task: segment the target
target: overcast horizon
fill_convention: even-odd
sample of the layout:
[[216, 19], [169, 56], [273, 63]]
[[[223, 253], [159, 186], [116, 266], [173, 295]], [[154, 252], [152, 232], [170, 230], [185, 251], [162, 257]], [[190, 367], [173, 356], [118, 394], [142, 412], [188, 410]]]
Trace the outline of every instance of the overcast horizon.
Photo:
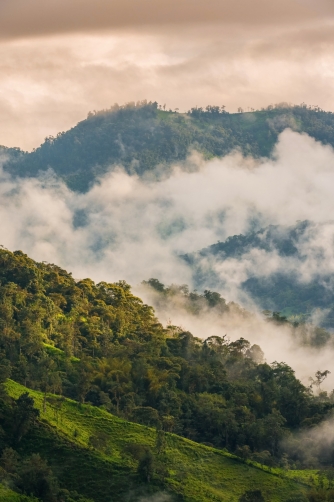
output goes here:
[[[247, 280], [258, 276], [262, 281], [288, 271], [302, 290], [305, 285], [323, 283], [333, 289], [334, 247], [333, 200], [332, 196], [334, 149], [297, 130], [285, 130], [279, 135], [271, 158], [249, 159], [234, 151], [222, 158], [207, 159], [193, 152], [187, 159], [189, 170], [175, 162], [169, 174], [158, 183], [128, 173], [120, 166], [96, 180], [84, 194], [71, 190], [60, 177], [51, 173], [33, 178], [15, 178], [0, 167], [0, 220], [1, 244], [11, 250], [20, 249], [35, 260], [55, 263], [71, 272], [76, 279], [91, 277], [95, 282], [126, 280], [143, 299], [154, 306], [161, 322], [185, 326], [196, 336], [229, 334], [233, 340], [242, 337], [261, 346], [270, 363], [276, 358], [290, 363], [307, 385], [311, 373], [330, 366], [333, 354], [331, 346], [322, 351], [300, 345], [293, 337], [290, 328], [271, 327], [262, 318], [260, 301], [242, 286]], [[116, 102], [120, 104], [147, 99], [183, 113], [194, 106], [225, 105], [228, 112], [247, 111], [282, 102], [297, 104], [305, 103], [333, 111], [334, 43], [334, 5], [325, 0], [253, 0], [217, 0], [141, 1], [65, 0], [0, 0], [0, 144], [30, 150], [40, 145], [46, 137], [71, 128], [91, 111], [109, 108]], [[198, 286], [194, 272], [179, 255], [194, 252], [232, 235], [247, 234], [256, 220], [259, 229], [274, 225], [283, 233], [298, 221], [307, 220], [311, 223], [298, 241], [298, 256], [283, 256], [275, 249], [245, 249], [242, 255], [222, 260], [203, 257], [197, 263], [204, 278]], [[252, 321], [239, 315], [219, 320], [210, 312], [198, 318], [190, 315], [181, 305], [168, 304], [161, 309], [151, 292], [140, 285], [141, 281], [155, 276], [165, 284], [188, 284], [190, 289], [207, 288], [217, 291], [228, 301], [237, 302], [253, 313]], [[326, 308], [312, 309], [312, 321], [321, 322], [329, 312]], [[80, 214], [85, 216], [80, 224], [75, 224]], [[330, 387], [334, 380], [333, 376], [325, 382]]]
[[271, 0], [257, 0], [251, 3], [244, 0], [209, 0], [205, 2], [185, 0], [174, 2], [148, 0], [115, 2], [82, 0], [63, 1], [19, 0], [0, 0], [0, 112], [3, 119], [0, 126], [0, 145], [30, 150], [40, 145], [45, 137], [67, 129], [86, 117], [90, 110], [107, 108], [113, 104], [146, 99], [165, 104], [169, 108], [185, 111], [192, 107], [210, 104], [225, 105], [228, 111], [235, 113], [240, 106], [246, 111], [282, 101], [297, 104], [304, 103], [333, 111], [333, 86], [334, 4], [328, 0], [285, 0], [278, 3]]

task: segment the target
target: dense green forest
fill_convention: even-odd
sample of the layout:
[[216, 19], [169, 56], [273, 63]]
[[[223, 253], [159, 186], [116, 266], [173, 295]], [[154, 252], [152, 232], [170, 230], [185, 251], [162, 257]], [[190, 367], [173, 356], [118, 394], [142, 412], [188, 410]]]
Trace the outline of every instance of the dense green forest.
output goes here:
[[[191, 267], [197, 290], [192, 291], [185, 285], [165, 285], [153, 277], [142, 284], [160, 311], [176, 308], [201, 321], [202, 331], [197, 339], [185, 326], [162, 325], [152, 308], [134, 295], [126, 281], [94, 283], [91, 279], [78, 280], [56, 265], [36, 262], [20, 251], [0, 250], [0, 500], [6, 502], [108, 502], [115, 501], [168, 502], [172, 501], [309, 502], [334, 501], [334, 440], [331, 431], [334, 409], [334, 392], [324, 392], [322, 385], [331, 368], [320, 368], [305, 386], [296, 376], [293, 368], [281, 361], [266, 362], [262, 349], [243, 338], [230, 340], [229, 333], [211, 337], [202, 320], [219, 319], [223, 325], [229, 315], [249, 323], [254, 315], [215, 291], [224, 289], [210, 263], [231, 259], [242, 260], [255, 250], [303, 262], [300, 244], [312, 231], [312, 222], [305, 221], [288, 228], [273, 226], [233, 236], [197, 252], [179, 257]], [[171, 164], [184, 161], [194, 149], [207, 158], [220, 157], [236, 149], [254, 157], [269, 157], [281, 131], [289, 127], [334, 147], [334, 116], [315, 107], [281, 105], [247, 113], [230, 114], [222, 107], [194, 108], [183, 114], [161, 108], [157, 103], [140, 102], [92, 113], [69, 131], [45, 139], [44, 143], [31, 153], [0, 147], [5, 170], [18, 177], [35, 177], [51, 168], [70, 188], [83, 193], [101, 175], [121, 164], [129, 174], [157, 179], [168, 174]], [[331, 276], [314, 277], [313, 281], [303, 284], [295, 274], [282, 270], [264, 278], [254, 273], [241, 286], [264, 311], [264, 325], [279, 330], [288, 329], [295, 342], [316, 351], [333, 349], [334, 313]], [[309, 318], [314, 309], [326, 310], [321, 326], [310, 325]]]
[[[302, 265], [305, 260], [305, 243], [314, 230], [314, 225], [307, 220], [290, 227], [286, 227], [274, 225], [243, 235], [230, 236], [226, 241], [214, 244], [196, 253], [186, 255], [182, 258], [193, 268], [195, 283], [200, 288], [204, 283], [209, 284], [218, 289], [224, 288], [213, 268], [207, 265], [212, 258], [217, 263], [230, 259], [243, 260], [247, 259], [247, 255], [253, 251], [260, 250], [269, 253], [274, 253], [283, 258], [293, 258]], [[292, 318], [297, 316], [301, 319], [306, 319], [317, 309], [324, 310], [322, 326], [329, 328], [334, 328], [334, 299], [331, 285], [333, 278], [330, 274], [324, 275], [320, 273], [310, 281], [304, 283], [299, 276], [298, 267], [295, 267], [295, 273], [282, 269], [264, 277], [256, 272], [240, 285], [263, 310], [268, 309], [274, 311], [279, 311], [284, 315]]]
[[[171, 478], [187, 476], [186, 458], [177, 469], [160, 459], [168, 437], [177, 435], [237, 457], [248, 465], [263, 464], [270, 470], [293, 473], [295, 469], [309, 469], [306, 484], [317, 491], [317, 500], [330, 500], [334, 444], [311, 434], [316, 427], [331, 417], [334, 404], [333, 394], [321, 390], [321, 384], [328, 374], [327, 368], [320, 368], [313, 380], [312, 387], [305, 387], [296, 377], [293, 370], [283, 362], [264, 363], [262, 349], [242, 338], [231, 341], [225, 336], [196, 338], [189, 332], [171, 325], [164, 328], [156, 318], [153, 309], [131, 293], [130, 286], [126, 282], [96, 284], [90, 279], [75, 281], [70, 274], [55, 265], [35, 262], [22, 253], [0, 249], [0, 317], [1, 383], [10, 378], [25, 388], [1, 386], [0, 418], [1, 478], [14, 489], [26, 495], [33, 495], [44, 501], [85, 501], [126, 500], [130, 484], [139, 500], [137, 489], [144, 487], [155, 490], [168, 486], [184, 500], [216, 500], [210, 495], [186, 495]], [[73, 399], [89, 430], [90, 414], [107, 420], [114, 414], [128, 424], [132, 422], [151, 428], [156, 439], [139, 446], [135, 434], [126, 433], [128, 445], [121, 453], [137, 466], [131, 473], [122, 462], [111, 468], [104, 455], [110, 456], [113, 447], [106, 432], [84, 433], [85, 451], [70, 443], [55, 426], [71, 428], [72, 439], [81, 442], [79, 416], [70, 420], [68, 415], [60, 415], [65, 398]], [[206, 290], [202, 295], [182, 289], [190, 308], [216, 310], [222, 317], [232, 307], [217, 293]], [[92, 481], [80, 487], [71, 476], [71, 467], [61, 473], [59, 463], [63, 460], [68, 465], [82, 464], [81, 479], [92, 466], [99, 475], [100, 493]], [[244, 495], [217, 495], [219, 500], [250, 500], [289, 500], [287, 493], [264, 498], [260, 484]], [[152, 278], [145, 284], [167, 298], [171, 290]], [[284, 323], [285, 319], [275, 313], [267, 322]], [[313, 475], [320, 470], [323, 481], [315, 483]], [[299, 436], [305, 432], [308, 436], [307, 449]], [[178, 443], [172, 455], [175, 461], [180, 454]], [[38, 391], [29, 396], [26, 387]], [[109, 485], [109, 496], [101, 488]], [[50, 428], [50, 408], [54, 417]], [[54, 433], [58, 442], [55, 450]], [[96, 451], [104, 453], [100, 459]]]
[[10, 157], [3, 167], [13, 174], [21, 176], [35, 176], [51, 167], [74, 190], [85, 191], [96, 178], [117, 165], [121, 165], [131, 174], [159, 173], [167, 171], [172, 163], [186, 159], [191, 150], [197, 150], [207, 158], [225, 155], [235, 149], [240, 149], [244, 155], [251, 155], [255, 157], [270, 156], [279, 133], [287, 127], [306, 133], [325, 144], [334, 145], [334, 116], [317, 108], [310, 108], [303, 104], [299, 106], [279, 105], [262, 110], [233, 114], [227, 113], [224, 107], [210, 106], [204, 108], [194, 108], [184, 114], [164, 110], [156, 103], [139, 102], [121, 106], [116, 105], [107, 110], [89, 113], [88, 118], [66, 132], [61, 132], [55, 137], [48, 137], [41, 146], [30, 153], [22, 152], [18, 149], [2, 149]]

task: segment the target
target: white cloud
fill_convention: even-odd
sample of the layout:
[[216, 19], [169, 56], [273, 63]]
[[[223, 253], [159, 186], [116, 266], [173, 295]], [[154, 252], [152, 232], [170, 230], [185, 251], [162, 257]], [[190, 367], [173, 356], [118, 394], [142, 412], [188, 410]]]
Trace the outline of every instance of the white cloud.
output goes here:
[[[228, 282], [221, 292], [229, 300], [247, 299], [240, 295], [240, 283], [255, 272], [266, 275], [283, 269], [298, 273], [302, 280], [308, 280], [315, 275], [334, 273], [334, 224], [331, 220], [334, 213], [334, 199], [331, 194], [334, 183], [334, 153], [332, 149], [319, 144], [309, 137], [287, 130], [279, 138], [274, 159], [253, 160], [244, 158], [237, 153], [220, 160], [205, 162], [196, 155], [189, 160], [186, 172], [178, 165], [170, 177], [159, 182], [141, 180], [135, 176], [130, 177], [121, 170], [108, 174], [86, 194], [73, 193], [61, 182], [54, 178], [14, 180], [2, 172], [0, 182], [0, 242], [10, 250], [20, 249], [36, 260], [56, 263], [72, 272], [75, 278], [91, 277], [95, 280], [116, 281], [123, 278], [136, 287], [141, 280], [156, 277], [166, 284], [175, 283], [187, 283], [192, 287], [191, 271], [179, 258], [178, 254], [197, 250], [232, 235], [247, 231], [250, 220], [255, 214], [263, 226], [270, 224], [292, 225], [298, 220], [310, 219], [315, 223], [298, 244], [304, 262], [289, 257], [283, 258], [274, 252], [252, 251], [241, 260], [231, 260], [213, 265], [215, 272]], [[232, 338], [243, 336], [262, 346], [269, 363], [276, 359], [283, 360], [297, 368], [298, 375], [305, 379], [319, 369], [330, 369], [332, 350], [317, 351], [300, 347], [294, 343], [286, 329], [270, 327], [256, 316], [250, 320], [194, 318], [185, 315], [184, 310], [173, 309], [169, 312], [158, 312], [164, 324], [170, 316], [175, 324], [181, 324], [198, 336], [205, 338], [211, 334], [227, 334]]]
[[[157, 26], [116, 30], [97, 33], [56, 33], [43, 37], [37, 36], [25, 39], [1, 40], [2, 31], [0, 26], [0, 144], [30, 149], [39, 145], [45, 137], [67, 129], [87, 116], [88, 111], [107, 108], [115, 102], [121, 103], [146, 99], [185, 111], [196, 105], [203, 106], [210, 104], [225, 105], [231, 113], [241, 106], [247, 111], [248, 107], [258, 108], [283, 101], [299, 104], [303, 102], [331, 110], [333, 105], [333, 20], [327, 19], [301, 22], [296, 12], [295, 21], [275, 24], [268, 18], [261, 24], [241, 25], [232, 21], [224, 26], [220, 25], [197, 24], [180, 28]], [[236, 16], [245, 15], [246, 8], [237, 9], [233, 2]], [[252, 3], [250, 14], [260, 21]], [[259, 0], [260, 10], [267, 3]], [[22, 12], [18, 10], [19, 18], [24, 21]], [[214, 2], [218, 8], [221, 2]]]
[[[135, 176], [129, 176], [120, 169], [107, 175], [86, 194], [73, 193], [61, 182], [52, 178], [40, 180], [36, 179], [13, 180], [6, 174], [1, 174], [0, 227], [2, 244], [11, 249], [20, 248], [38, 260], [51, 260], [71, 269], [78, 276], [86, 275], [113, 280], [124, 278], [133, 282], [155, 274], [168, 281], [177, 279], [190, 280], [187, 268], [176, 258], [177, 254], [195, 251], [229, 236], [248, 231], [250, 218], [255, 215], [263, 226], [270, 224], [293, 225], [298, 220], [310, 219], [315, 225], [299, 244], [301, 253], [305, 255], [305, 261], [299, 272], [308, 280], [314, 273], [334, 271], [333, 241], [334, 224], [330, 222], [334, 207], [332, 188], [334, 184], [334, 154], [331, 148], [319, 144], [307, 136], [287, 130], [280, 135], [274, 160], [249, 161], [237, 153], [220, 159], [204, 162], [197, 156], [192, 156], [193, 169], [189, 171], [176, 166], [172, 175], [160, 182], [142, 180]], [[252, 251], [241, 264], [234, 260], [222, 266], [230, 271], [230, 280], [238, 283], [262, 263], [260, 273], [266, 275], [284, 266], [293, 269], [296, 265], [292, 258], [281, 258], [274, 253], [264, 255], [258, 251]]]

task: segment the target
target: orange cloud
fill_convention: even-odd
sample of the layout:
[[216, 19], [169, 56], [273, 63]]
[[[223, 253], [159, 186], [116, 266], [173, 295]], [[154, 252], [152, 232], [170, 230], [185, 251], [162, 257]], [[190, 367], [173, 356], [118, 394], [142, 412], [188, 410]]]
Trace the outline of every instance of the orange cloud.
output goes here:
[[0, 0], [0, 144], [30, 148], [38, 146], [45, 136], [67, 129], [86, 116], [89, 110], [106, 108], [115, 102], [121, 103], [143, 99], [156, 100], [168, 107], [186, 110], [195, 105], [224, 104], [231, 112], [240, 107], [259, 107], [282, 101], [314, 104], [333, 110], [334, 92], [332, 83], [334, 62], [334, 0], [65, 0]]
[[131, 27], [138, 27], [148, 25], [220, 23], [224, 24], [259, 25], [294, 24], [334, 14], [334, 6], [332, 1], [325, 0], [220, 0], [79, 0], [1, 0], [0, 7], [0, 38], [12, 38], [61, 33]]

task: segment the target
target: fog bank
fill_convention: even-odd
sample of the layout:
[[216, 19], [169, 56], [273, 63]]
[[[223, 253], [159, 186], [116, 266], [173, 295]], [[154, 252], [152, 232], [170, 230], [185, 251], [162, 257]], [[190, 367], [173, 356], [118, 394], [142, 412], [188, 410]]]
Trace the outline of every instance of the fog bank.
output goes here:
[[[111, 282], [124, 279], [137, 288], [143, 279], [155, 277], [166, 284], [185, 283], [193, 287], [191, 269], [179, 258], [179, 254], [196, 251], [226, 237], [270, 224], [293, 225], [298, 220], [312, 220], [312, 231], [299, 245], [304, 261], [276, 255], [275, 250], [251, 254], [239, 260], [235, 259], [210, 265], [221, 281], [220, 293], [229, 301], [236, 301], [256, 312], [258, 306], [240, 290], [241, 282], [255, 274], [270, 275], [273, 271], [288, 270], [306, 282], [319, 275], [332, 274], [334, 270], [334, 225], [331, 220], [334, 210], [332, 191], [334, 184], [334, 151], [304, 135], [287, 130], [280, 135], [273, 159], [245, 159], [238, 153], [206, 162], [197, 154], [192, 155], [185, 165], [175, 166], [172, 174], [162, 181], [144, 180], [126, 174], [121, 168], [106, 175], [85, 194], [74, 193], [50, 172], [41, 179], [13, 179], [2, 171], [0, 182], [0, 243], [11, 250], [20, 249], [36, 260], [53, 262], [71, 271], [77, 280], [89, 276], [96, 281], [105, 280]], [[168, 312], [157, 312], [165, 324], [170, 316], [173, 323], [184, 326], [198, 336], [206, 338], [212, 334], [227, 334], [232, 339], [242, 336], [263, 347], [268, 362], [275, 360], [284, 361], [297, 369], [298, 375], [305, 380], [319, 369], [330, 369], [332, 352], [301, 348], [293, 342], [285, 328], [278, 329], [271, 327], [256, 316], [241, 322], [239, 318], [211, 319], [207, 317], [192, 319], [179, 309]]]

